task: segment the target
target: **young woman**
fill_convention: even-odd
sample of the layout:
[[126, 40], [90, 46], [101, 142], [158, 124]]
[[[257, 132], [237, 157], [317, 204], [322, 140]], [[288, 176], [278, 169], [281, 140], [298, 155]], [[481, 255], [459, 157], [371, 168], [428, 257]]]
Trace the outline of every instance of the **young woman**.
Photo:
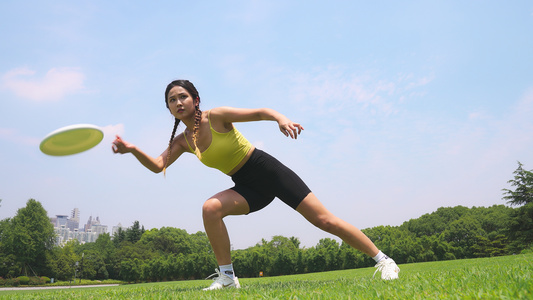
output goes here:
[[[365, 234], [355, 227], [337, 217], [327, 210], [301, 179], [291, 170], [270, 155], [256, 148], [234, 127], [233, 123], [266, 120], [276, 121], [281, 131], [285, 136], [296, 139], [304, 128], [278, 112], [268, 108], [248, 109], [225, 107], [214, 108], [208, 111], [201, 111], [199, 93], [191, 82], [184, 80], [175, 80], [168, 85], [165, 92], [165, 104], [175, 118], [174, 126], [168, 147], [157, 159], [146, 154], [137, 147], [117, 136], [112, 146], [114, 153], [131, 153], [147, 168], [156, 173], [164, 171], [185, 152], [193, 153], [206, 165], [219, 170], [231, 177], [235, 184], [232, 188], [219, 192], [206, 201], [203, 206], [203, 220], [205, 229], [219, 265], [218, 276], [207, 290], [218, 289], [229, 287], [240, 287], [238, 280], [234, 273], [230, 253], [230, 242], [227, 230], [223, 220], [227, 215], [243, 215], [257, 211], [265, 207], [276, 197], [297, 211], [311, 223], [321, 229], [339, 237], [348, 244], [374, 258], [376, 266], [385, 280], [398, 278], [399, 269], [394, 261], [381, 252]], [[179, 122], [186, 124], [186, 129], [175, 137]]]

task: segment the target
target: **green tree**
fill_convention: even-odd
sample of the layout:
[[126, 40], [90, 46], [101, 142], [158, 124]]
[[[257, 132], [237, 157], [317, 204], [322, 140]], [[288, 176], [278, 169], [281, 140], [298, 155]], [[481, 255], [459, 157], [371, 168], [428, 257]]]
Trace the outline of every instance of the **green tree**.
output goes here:
[[97, 239], [94, 243], [94, 248], [100, 253], [101, 253], [104, 259], [108, 259], [113, 253], [115, 251], [115, 247], [113, 243], [109, 234], [110, 233], [104, 233], [99, 235]]
[[109, 233], [103, 233], [98, 236], [97, 240], [93, 243], [85, 243], [76, 248], [76, 254], [81, 255], [86, 254], [80, 261], [80, 274], [81, 278], [96, 279], [107, 279], [114, 274], [112, 270], [115, 263], [113, 259], [115, 255], [116, 249], [114, 242], [112, 241]]
[[78, 275], [80, 278], [95, 279], [101, 280], [111, 278], [110, 275], [112, 274], [111, 270], [114, 263], [113, 258], [115, 251], [115, 246], [108, 233], [104, 233], [99, 235], [96, 241], [92, 243], [87, 243], [76, 246], [75, 252], [81, 257], [79, 271]]
[[184, 279], [185, 277], [184, 271], [184, 267], [183, 267], [185, 259], [183, 254], [171, 254], [166, 257], [167, 262], [166, 263], [169, 269], [168, 272], [169, 280], [175, 280]]
[[265, 276], [270, 275], [270, 260], [269, 256], [265, 253], [264, 248], [259, 244], [244, 250], [239, 250], [233, 251], [232, 255], [236, 273], [242, 277], [258, 277], [260, 272], [264, 272]]
[[20, 269], [17, 263], [17, 260], [15, 255], [9, 252], [8, 242], [6, 244], [6, 239], [8, 235], [11, 231], [10, 229], [11, 225], [11, 219], [7, 218], [0, 221], [0, 277], [16, 277], [19, 273]]
[[310, 248], [306, 251], [306, 258], [308, 270], [310, 272], [322, 272], [326, 270], [327, 258], [325, 252], [323, 251], [318, 250], [314, 247]]
[[128, 241], [124, 241], [114, 254], [116, 259], [120, 261], [128, 259], [134, 259], [136, 258], [141, 260], [150, 259], [159, 255], [159, 254], [155, 253], [150, 249], [148, 245], [139, 244], [141, 243], [133, 244]]
[[509, 229], [508, 234], [510, 241], [510, 251], [517, 252], [527, 248], [533, 246], [533, 203], [528, 203], [515, 209], [513, 213], [509, 222]]
[[341, 265], [340, 254], [340, 250], [339, 252], [340, 246], [335, 239], [328, 238], [324, 238], [319, 240], [319, 242], [316, 247], [317, 250], [323, 254], [326, 260], [326, 265], [325, 263], [324, 269], [327, 271], [340, 269]]
[[465, 216], [449, 224], [443, 234], [445, 241], [457, 249], [455, 256], [457, 258], [474, 258], [472, 246], [478, 242], [478, 236], [486, 236], [485, 230], [484, 232], [479, 221], [470, 216]]
[[351, 246], [343, 241], [340, 247], [340, 258], [342, 263], [341, 268], [344, 269], [351, 269], [363, 267], [368, 266], [365, 263], [365, 259], [367, 255], [360, 251], [355, 249]]
[[472, 216], [478, 220], [481, 224], [482, 228], [488, 233], [496, 232], [501, 233], [506, 230], [512, 213], [513, 212], [513, 208], [503, 205], [494, 205], [490, 207], [472, 207], [471, 212]]
[[40, 275], [47, 271], [46, 257], [46, 253], [52, 249], [55, 235], [52, 223], [51, 224], [46, 211], [38, 201], [30, 198], [27, 202], [25, 207], [18, 210], [16, 215], [10, 221], [9, 230], [3, 235], [2, 240], [4, 251], [8, 254], [12, 254], [16, 256], [16, 263], [21, 268], [20, 272], [25, 275]]
[[139, 221], [134, 221], [132, 227], [128, 228], [126, 231], [126, 240], [127, 240], [132, 243], [135, 243], [141, 239], [142, 235], [145, 231], [144, 226], [141, 227]]
[[163, 227], [160, 229], [152, 229], [145, 232], [140, 239], [140, 244], [144, 245], [152, 249], [161, 253], [177, 253], [190, 254], [198, 251], [203, 252], [208, 251], [205, 249], [195, 249], [193, 237], [184, 230], [170, 227]]
[[[415, 233], [408, 231], [405, 226], [398, 227], [386, 226], [378, 226], [368, 229], [364, 229], [363, 232], [375, 243], [378, 248], [392, 257], [398, 263], [404, 263], [410, 261], [421, 261], [416, 259], [422, 251], [420, 245], [415, 245], [418, 240]], [[419, 228], [424, 228], [422, 232], [432, 232], [435, 234], [443, 229], [435, 229], [433, 221], [434, 216], [427, 215], [423, 217], [425, 222], [418, 222]], [[373, 265], [374, 263], [373, 259], [367, 259], [367, 266]], [[412, 219], [408, 224], [414, 224]], [[421, 236], [429, 236], [425, 234]]]
[[507, 189], [503, 189], [505, 195], [503, 199], [507, 200], [507, 203], [513, 206], [521, 205], [533, 202], [533, 170], [527, 171], [522, 168], [523, 164], [518, 161], [518, 168], [512, 173], [515, 174], [514, 179], [507, 181], [516, 188], [513, 190]]
[[136, 282], [140, 280], [141, 274], [141, 266], [140, 266], [142, 262], [138, 259], [137, 258], [133, 259], [130, 259], [124, 260], [120, 262], [120, 279], [125, 281], [132, 282]]
[[85, 278], [93, 280], [104, 280], [109, 278], [109, 273], [107, 269], [107, 266], [104, 260], [104, 256], [99, 251], [95, 250], [88, 250], [83, 252], [83, 256], [80, 261], [80, 271], [78, 274], [81, 278]]
[[214, 255], [212, 248], [206, 233], [204, 232], [199, 231], [197, 232], [189, 235], [192, 245], [192, 251], [197, 252], [203, 252], [208, 253]]
[[79, 247], [79, 242], [76, 240], [68, 241], [68, 242], [62, 247], [54, 247], [52, 251], [48, 252], [47, 256], [47, 260], [50, 269], [52, 273], [50, 277], [56, 278], [60, 280], [69, 280], [73, 279], [75, 272], [76, 265], [74, 264], [82, 258], [76, 254], [76, 248]]
[[412, 219], [408, 221], [401, 225], [401, 227], [413, 233], [418, 237], [434, 235], [438, 235], [444, 231], [450, 223], [460, 218], [464, 215], [469, 213], [469, 208], [462, 206], [458, 206], [454, 207], [442, 207], [438, 208], [434, 213], [426, 214], [416, 219]]
[[117, 248], [119, 247], [122, 242], [126, 240], [126, 231], [119, 227], [117, 231], [114, 233], [113, 238], [113, 242]]
[[274, 236], [271, 241], [263, 245], [268, 254], [270, 258], [270, 267], [268, 270], [271, 275], [287, 275], [296, 273], [296, 264], [298, 251], [296, 246], [299, 246], [299, 241], [295, 238], [289, 238], [281, 236]]
[[509, 205], [516, 206], [523, 205], [514, 211], [509, 222], [508, 234], [511, 241], [511, 250], [516, 251], [530, 247], [533, 243], [533, 170], [528, 171], [523, 169], [523, 165], [518, 161], [518, 167], [513, 174], [515, 174], [514, 179], [507, 181], [516, 188], [513, 190], [503, 189], [505, 195], [503, 198]]
[[507, 240], [506, 236], [502, 234], [497, 235], [488, 237], [481, 236], [477, 236], [478, 242], [472, 246], [475, 257], [489, 257], [505, 255], [507, 252], [507, 245], [506, 240]]

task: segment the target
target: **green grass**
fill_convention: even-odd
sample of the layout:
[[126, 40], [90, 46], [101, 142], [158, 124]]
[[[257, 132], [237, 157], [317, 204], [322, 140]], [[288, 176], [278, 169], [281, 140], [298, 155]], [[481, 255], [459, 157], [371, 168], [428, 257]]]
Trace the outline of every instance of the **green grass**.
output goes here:
[[370, 268], [298, 275], [260, 278], [240, 279], [242, 288], [238, 290], [234, 289], [206, 292], [200, 289], [207, 286], [212, 282], [203, 280], [125, 285], [116, 287], [76, 288], [57, 290], [0, 291], [0, 299], [533, 299], [533, 253], [528, 254], [500, 257], [411, 264], [400, 265], [400, 279], [392, 281], [384, 281], [379, 278], [372, 278], [374, 268]]
[[[48, 283], [44, 285], [40, 285], [37, 287], [41, 287], [48, 286], [46, 287], [55, 286], [71, 286], [88, 285], [92, 285], [113, 284], [120, 284], [125, 283], [122, 281], [110, 279], [106, 280], [95, 280], [81, 279], [81, 283], [78, 278], [74, 281], [63, 281], [55, 280], [54, 283]], [[0, 290], [1, 292], [1, 287]]]

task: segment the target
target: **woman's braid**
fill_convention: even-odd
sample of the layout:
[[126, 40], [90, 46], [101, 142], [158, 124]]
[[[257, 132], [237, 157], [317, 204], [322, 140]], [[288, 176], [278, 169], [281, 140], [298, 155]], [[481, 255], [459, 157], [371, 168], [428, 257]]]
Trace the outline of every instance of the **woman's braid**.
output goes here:
[[163, 170], [164, 176], [166, 176], [166, 169], [169, 163], [169, 162], [171, 155], [171, 151], [173, 139], [174, 139], [177, 128], [180, 122], [180, 120], [176, 118], [175, 119], [174, 125], [173, 129], [169, 143], [167, 156]]
[[200, 125], [201, 120], [202, 112], [199, 107], [199, 101], [197, 101], [195, 105], [195, 111], [196, 109], [195, 118], [195, 122], [194, 126], [192, 139], [195, 147], [195, 153], [198, 158], [201, 159], [201, 153], [198, 147], [197, 142], [197, 138], [198, 132]]

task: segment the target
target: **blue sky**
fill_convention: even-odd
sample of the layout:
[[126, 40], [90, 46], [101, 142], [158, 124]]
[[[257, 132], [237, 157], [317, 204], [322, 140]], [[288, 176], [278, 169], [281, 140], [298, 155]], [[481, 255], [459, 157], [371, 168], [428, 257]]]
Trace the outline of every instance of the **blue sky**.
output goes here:
[[[503, 203], [502, 192], [520, 160], [526, 169], [533, 169], [533, 5], [530, 1], [221, 1], [214, 3], [203, 1], [2, 1], [0, 8], [0, 150], [0, 219], [12, 217], [31, 197], [41, 202], [49, 215], [68, 214], [75, 207], [80, 208], [82, 224], [92, 215], [111, 227], [120, 223], [128, 227], [137, 219], [147, 228], [176, 227], [192, 232], [202, 231], [201, 208], [203, 201], [220, 190], [233, 186], [229, 176], [203, 166], [193, 155], [184, 155], [168, 169], [166, 178], [143, 168], [131, 155], [114, 155], [109, 148], [115, 133], [156, 157], [166, 148], [174, 121], [164, 105], [164, 89], [171, 80], [182, 78], [191, 80], [199, 90], [204, 110], [219, 106], [274, 108], [306, 128], [298, 141], [283, 137], [273, 122], [241, 123], [236, 126], [257, 147], [267, 151], [297, 172], [331, 211], [361, 229], [385, 224], [395, 226], [444, 206], [490, 206]], [[228, 217], [226, 221], [234, 248], [245, 248], [276, 235], [297, 236], [307, 248], [329, 235], [315, 228], [277, 199], [271, 206], [250, 216]], [[98, 146], [86, 152], [68, 157], [49, 157], [38, 150], [40, 139], [59, 127], [80, 123], [94, 124], [104, 128], [105, 138]]]

